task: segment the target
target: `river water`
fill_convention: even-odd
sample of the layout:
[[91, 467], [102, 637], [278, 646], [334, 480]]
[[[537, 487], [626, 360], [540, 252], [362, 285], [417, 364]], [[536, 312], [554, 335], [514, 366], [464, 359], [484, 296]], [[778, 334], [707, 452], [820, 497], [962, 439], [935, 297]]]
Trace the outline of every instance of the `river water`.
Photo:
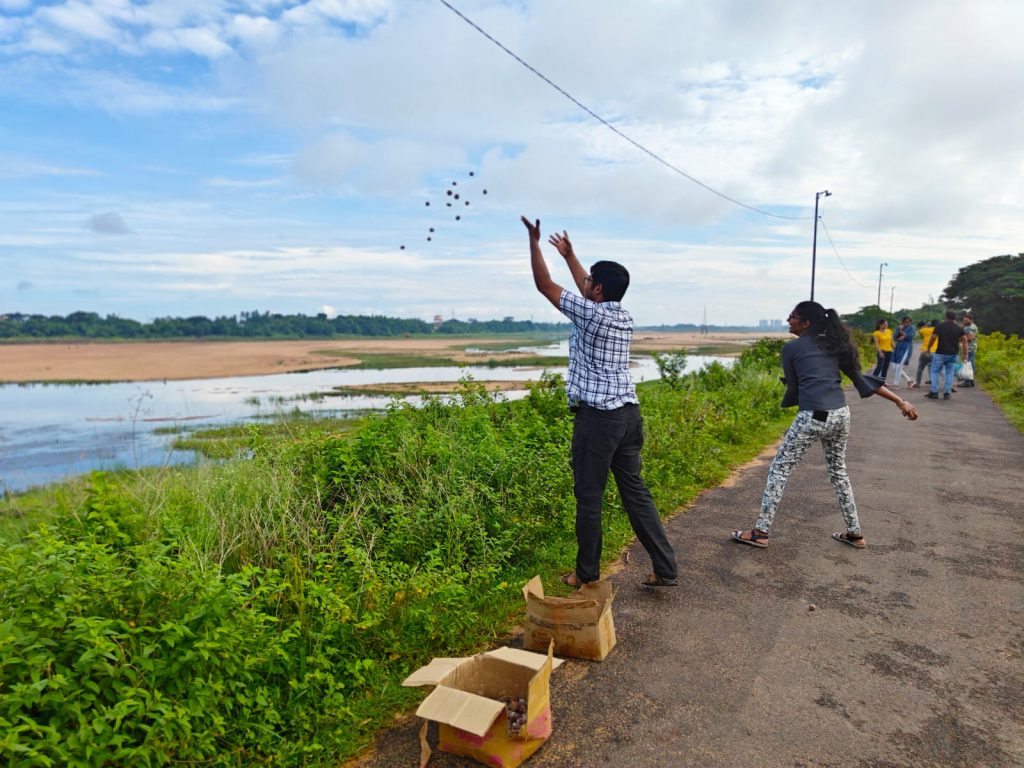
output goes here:
[[[132, 468], [194, 462], [195, 454], [173, 450], [170, 445], [178, 435], [166, 432], [168, 427], [190, 430], [270, 419], [297, 411], [343, 417], [386, 408], [393, 398], [381, 396], [349, 395], [317, 396], [343, 386], [419, 382], [452, 382], [468, 376], [477, 381], [527, 381], [539, 379], [538, 367], [468, 366], [455, 367], [423, 367], [374, 370], [329, 369], [297, 373], [211, 379], [98, 384], [56, 384], [0, 385], [0, 491], [16, 492], [98, 469]], [[653, 358], [636, 358], [632, 376], [637, 382], [659, 378]], [[531, 355], [568, 356], [567, 342], [521, 350]], [[715, 357], [689, 356], [686, 370], [697, 370], [713, 360], [729, 360]], [[525, 389], [502, 393], [502, 398], [516, 399], [525, 395]], [[554, 366], [549, 370], [565, 375], [563, 366]], [[419, 397], [402, 398], [418, 404]]]

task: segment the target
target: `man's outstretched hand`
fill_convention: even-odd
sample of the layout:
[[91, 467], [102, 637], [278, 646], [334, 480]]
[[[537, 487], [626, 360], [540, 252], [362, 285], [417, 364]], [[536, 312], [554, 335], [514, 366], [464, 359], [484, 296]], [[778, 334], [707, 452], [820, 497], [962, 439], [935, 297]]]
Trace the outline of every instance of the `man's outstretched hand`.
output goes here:
[[521, 216], [521, 220], [527, 229], [531, 240], [535, 242], [539, 242], [541, 234], [540, 229], [540, 221], [538, 218], [532, 225], [530, 222], [525, 216]]
[[560, 234], [554, 234], [549, 237], [549, 243], [556, 248], [556, 249], [563, 258], [567, 259], [574, 255], [573, 248], [568, 235], [566, 231]]

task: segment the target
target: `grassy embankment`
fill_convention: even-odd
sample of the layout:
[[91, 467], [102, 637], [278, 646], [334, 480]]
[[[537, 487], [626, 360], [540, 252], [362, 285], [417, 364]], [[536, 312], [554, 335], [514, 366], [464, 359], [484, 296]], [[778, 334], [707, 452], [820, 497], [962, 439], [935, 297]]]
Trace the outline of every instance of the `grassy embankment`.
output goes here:
[[[421, 694], [397, 686], [405, 673], [432, 655], [469, 653], [491, 642], [521, 615], [520, 583], [535, 573], [551, 578], [573, 560], [571, 480], [566, 465], [570, 427], [558, 381], [547, 380], [523, 402], [503, 404], [467, 383], [464, 408], [433, 403], [420, 410], [398, 407], [346, 434], [320, 423], [250, 428], [251, 459], [221, 465], [104, 475], [0, 501], [0, 720], [0, 754], [7, 765], [336, 765]], [[777, 361], [759, 346], [731, 372], [718, 365], [670, 385], [659, 381], [640, 388], [649, 435], [644, 472], [663, 512], [679, 507], [778, 434], [790, 418], [780, 413]], [[1024, 421], [1024, 342], [993, 333], [980, 339], [978, 366], [981, 382], [1019, 427]], [[609, 488], [605, 540], [609, 560], [632, 537], [613, 490]]]
[[990, 333], [979, 337], [976, 359], [977, 381], [991, 396], [1017, 428], [1024, 433], [1024, 340], [1014, 335], [1008, 337], [1000, 333]]
[[[108, 474], [2, 501], [0, 512], [7, 521], [0, 540], [0, 756], [7, 765], [118, 765], [331, 766], [365, 746], [372, 734], [423, 694], [399, 687], [406, 673], [434, 655], [470, 654], [493, 642], [522, 616], [521, 584], [539, 572], [548, 584], [574, 561], [573, 502], [567, 462], [571, 425], [560, 380], [546, 377], [523, 401], [503, 404], [470, 381], [463, 386], [461, 407], [434, 400], [421, 409], [397, 406], [345, 433], [330, 424], [297, 422], [287, 434], [265, 426], [250, 427], [248, 460], [137, 473]], [[779, 410], [778, 342], [767, 342], [747, 352], [732, 370], [715, 364], [702, 373], [640, 387], [646, 423], [645, 475], [661, 511], [676, 510], [776, 438], [790, 418]], [[613, 488], [609, 488], [605, 519], [605, 558], [612, 560], [633, 537]]]

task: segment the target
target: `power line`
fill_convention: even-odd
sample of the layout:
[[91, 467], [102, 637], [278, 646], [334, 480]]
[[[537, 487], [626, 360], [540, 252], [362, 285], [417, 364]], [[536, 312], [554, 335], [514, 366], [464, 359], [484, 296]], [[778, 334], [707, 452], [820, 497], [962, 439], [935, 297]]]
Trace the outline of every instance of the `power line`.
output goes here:
[[446, 0], [438, 0], [447, 8], [527, 69], [596, 120], [620, 137], [662, 165], [713, 194], [738, 206], [763, 215], [781, 219], [794, 220], [805, 220], [811, 218], [806, 216], [800, 217], [778, 214], [746, 204], [712, 187], [677, 167], [620, 130], [551, 80], [484, 30]]
[[834, 244], [823, 219], [824, 218], [819, 219], [837, 259], [850, 278], [861, 287], [867, 288], [868, 286], [860, 282], [846, 266], [839, 254]]

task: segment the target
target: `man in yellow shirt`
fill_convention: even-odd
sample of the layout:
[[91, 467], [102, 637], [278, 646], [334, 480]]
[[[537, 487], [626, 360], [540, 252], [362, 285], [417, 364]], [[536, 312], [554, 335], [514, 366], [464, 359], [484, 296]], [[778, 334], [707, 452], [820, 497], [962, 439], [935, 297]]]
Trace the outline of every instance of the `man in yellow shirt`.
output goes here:
[[[928, 348], [930, 344], [931, 336], [938, 321], [933, 320], [926, 324], [923, 320], [917, 324], [917, 331], [922, 340], [920, 350], [915, 380], [912, 386], [920, 388], [921, 384], [921, 380], [923, 371], [930, 369], [932, 355]], [[930, 385], [930, 379], [925, 383]]]

